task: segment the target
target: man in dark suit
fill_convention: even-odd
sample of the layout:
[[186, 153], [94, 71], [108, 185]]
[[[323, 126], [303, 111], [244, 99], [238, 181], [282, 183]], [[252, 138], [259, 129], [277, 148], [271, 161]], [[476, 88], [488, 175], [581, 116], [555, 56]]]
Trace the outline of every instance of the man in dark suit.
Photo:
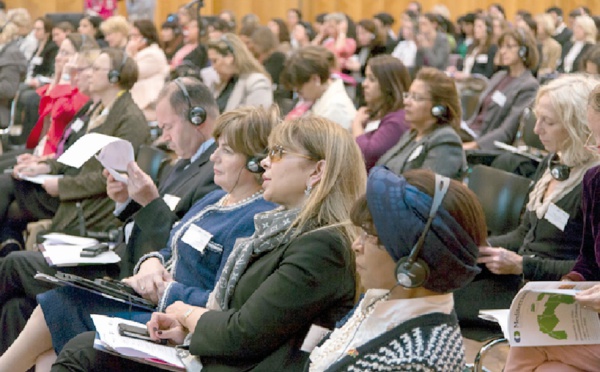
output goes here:
[[563, 12], [561, 8], [557, 7], [551, 7], [546, 10], [546, 13], [550, 14], [554, 20], [556, 29], [554, 35], [552, 36], [561, 46], [564, 50], [564, 45], [571, 40], [572, 36], [572, 30], [568, 28], [563, 19]]
[[140, 170], [136, 163], [131, 163], [128, 168], [129, 179], [128, 186], [108, 176], [107, 189], [108, 195], [117, 202], [117, 217], [123, 221], [130, 220], [134, 223], [125, 228], [127, 247], [121, 267], [122, 274], [129, 275], [133, 266], [143, 255], [163, 248], [167, 242], [172, 224], [187, 212], [193, 203], [215, 189], [213, 166], [209, 159], [216, 147], [212, 134], [214, 123], [219, 112], [213, 96], [206, 86], [191, 78], [182, 78], [168, 84], [159, 95], [156, 111], [159, 125], [163, 130], [163, 138], [178, 157], [178, 161], [160, 181], [158, 187], [154, 185], [151, 178]]
[[[143, 173], [133, 161], [128, 168], [129, 183], [125, 187], [110, 177], [107, 184], [107, 193], [115, 200], [123, 202], [117, 208], [119, 218], [126, 219], [133, 216], [132, 223], [126, 230], [130, 231], [124, 263], [121, 268], [121, 275], [129, 275], [133, 264], [144, 254], [165, 247], [172, 224], [189, 209], [194, 202], [216, 188], [212, 163], [208, 159], [216, 147], [212, 135], [215, 120], [218, 115], [218, 107], [208, 88], [194, 79], [181, 79], [166, 86], [161, 93], [157, 105], [157, 118], [163, 130], [163, 137], [180, 158], [178, 162], [156, 187], [150, 177]], [[21, 251], [12, 253], [0, 262], [0, 323], [4, 332], [0, 346], [1, 355], [19, 333], [35, 306], [35, 295], [52, 288], [32, 278], [37, 271], [52, 275], [57, 271], [47, 265], [40, 252]], [[60, 270], [91, 278], [115, 273], [94, 267], [79, 267], [72, 270], [64, 267]]]

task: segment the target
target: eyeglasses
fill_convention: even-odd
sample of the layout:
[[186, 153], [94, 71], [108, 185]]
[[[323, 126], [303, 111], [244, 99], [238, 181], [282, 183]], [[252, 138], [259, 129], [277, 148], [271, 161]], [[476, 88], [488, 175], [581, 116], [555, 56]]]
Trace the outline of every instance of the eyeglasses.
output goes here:
[[281, 146], [277, 145], [279, 146], [275, 146], [269, 150], [268, 155], [270, 159], [271, 162], [277, 162], [281, 160], [284, 154], [295, 155], [309, 160], [316, 161], [315, 159], [307, 155], [299, 153], [294, 152], [290, 152], [286, 150]]
[[584, 145], [584, 148], [589, 151], [595, 154], [600, 154], [600, 145], [596, 144], [590, 144], [590, 143], [593, 137], [594, 139], [593, 133], [590, 133]]
[[416, 102], [431, 101], [432, 99], [427, 97], [423, 97], [409, 92], [403, 92], [403, 98], [405, 101], [410, 99], [411, 100]]
[[361, 246], [365, 247], [365, 244], [370, 244], [374, 245], [379, 246], [380, 244], [378, 237], [374, 235], [370, 234], [363, 229], [362, 228], [359, 238], [359, 242]]

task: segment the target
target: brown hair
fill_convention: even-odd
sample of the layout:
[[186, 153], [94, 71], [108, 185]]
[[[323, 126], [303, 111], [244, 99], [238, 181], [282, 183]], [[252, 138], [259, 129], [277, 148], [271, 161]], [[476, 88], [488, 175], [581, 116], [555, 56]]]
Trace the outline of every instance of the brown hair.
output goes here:
[[414, 81], [419, 80], [427, 85], [432, 101], [433, 106], [440, 105], [445, 107], [446, 113], [440, 117], [436, 118], [438, 124], [448, 124], [458, 131], [460, 127], [461, 116], [462, 114], [460, 102], [458, 94], [454, 80], [443, 72], [437, 69], [429, 67], [423, 67], [418, 73]]
[[475, 39], [472, 44], [468, 48], [468, 53], [472, 53], [475, 48], [479, 47], [479, 54], [483, 54], [487, 53], [490, 47], [494, 43], [493, 40], [494, 37], [493, 32], [493, 25], [491, 17], [482, 15], [478, 15], [474, 21], [480, 20], [478, 21], [484, 22], [486, 29], [486, 39], [484, 43], [481, 43], [479, 40]]
[[373, 112], [376, 117], [380, 118], [393, 111], [396, 111], [404, 107], [403, 97], [403, 93], [408, 91], [411, 83], [411, 78], [407, 68], [403, 64], [400, 60], [389, 55], [381, 55], [369, 59], [368, 65], [379, 84], [381, 93], [380, 97], [381, 101], [368, 108]]
[[[487, 229], [484, 211], [475, 194], [459, 181], [451, 180], [448, 191], [442, 202], [442, 206], [471, 237], [477, 245], [485, 245], [487, 237]], [[435, 190], [435, 174], [429, 170], [421, 169], [415, 169], [404, 172], [402, 175], [408, 183], [415, 187], [420, 191], [433, 197]], [[368, 233], [372, 235], [377, 235], [373, 220], [367, 204], [366, 196], [361, 196], [354, 205], [351, 211], [350, 217], [353, 224], [362, 227]]]
[[117, 84], [121, 89], [130, 90], [137, 81], [139, 72], [136, 61], [131, 58], [126, 57], [125, 52], [119, 49], [113, 48], [104, 48], [101, 54], [105, 54], [109, 57], [111, 65], [111, 69], [119, 71], [119, 80]]
[[516, 41], [519, 47], [519, 48], [523, 47], [527, 48], [525, 54], [522, 58], [523, 63], [527, 69], [531, 70], [536, 68], [538, 66], [539, 58], [539, 54], [536, 41], [531, 32], [522, 28], [513, 28], [507, 30], [503, 32], [498, 41], [498, 45], [502, 45], [506, 38], [509, 37]]
[[321, 83], [325, 83], [329, 79], [331, 66], [330, 55], [332, 53], [325, 48], [320, 46], [306, 46], [292, 53], [285, 65], [280, 78], [281, 83], [288, 89], [297, 89], [310, 80], [311, 76], [315, 75], [319, 76]]
[[592, 91], [589, 96], [588, 101], [588, 105], [594, 110], [598, 112], [600, 112], [600, 84], [598, 84]]
[[257, 61], [247, 47], [237, 35], [231, 33], [227, 33], [222, 35], [220, 39], [211, 41], [208, 44], [208, 49], [211, 49], [224, 56], [231, 54], [234, 58], [234, 64], [239, 75], [254, 73], [260, 73], [262, 74], [271, 80], [271, 76], [266, 71], [260, 62]]
[[149, 46], [153, 44], [159, 44], [159, 39], [157, 30], [153, 22], [149, 20], [145, 19], [141, 19], [133, 22], [133, 27], [137, 28], [140, 33], [142, 37], [146, 39], [146, 44]]
[[594, 63], [598, 68], [600, 72], [600, 44], [592, 46], [589, 50], [583, 57], [581, 61], [581, 70], [584, 71], [586, 70], [586, 66], [587, 62], [589, 62]]
[[259, 55], [275, 50], [278, 46], [279, 42], [275, 34], [266, 26], [259, 26], [252, 34], [251, 38], [254, 51]]
[[[213, 132], [213, 137], [217, 142], [221, 137], [226, 140], [227, 144], [234, 152], [239, 153], [245, 156], [249, 159], [256, 156], [266, 156], [268, 145], [268, 139], [272, 130], [279, 122], [279, 112], [277, 106], [273, 105], [270, 109], [259, 107], [253, 107], [249, 106], [240, 108], [226, 112], [219, 116], [215, 124], [215, 128]], [[257, 181], [262, 184], [262, 175], [257, 174]]]
[[373, 39], [369, 45], [370, 47], [381, 46], [385, 46], [386, 36], [385, 31], [377, 26], [375, 22], [370, 19], [363, 19], [357, 23], [357, 26], [361, 26], [366, 31], [373, 35]]
[[71, 43], [76, 51], [76, 52], [80, 52], [88, 50], [98, 49], [99, 47], [95, 39], [86, 36], [79, 33], [70, 33], [65, 36]]

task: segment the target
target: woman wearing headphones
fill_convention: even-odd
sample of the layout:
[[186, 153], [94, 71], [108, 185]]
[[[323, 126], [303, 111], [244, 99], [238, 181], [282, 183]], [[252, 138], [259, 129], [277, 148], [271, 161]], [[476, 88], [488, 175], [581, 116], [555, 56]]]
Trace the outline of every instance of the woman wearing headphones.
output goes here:
[[[578, 345], [535, 347], [516, 347], [510, 349], [505, 368], [505, 372], [538, 371], [564, 371], [568, 372], [595, 371], [600, 364], [600, 344]], [[561, 280], [578, 281], [600, 281], [600, 237], [598, 226], [600, 195], [600, 166], [587, 170], [582, 182], [582, 207], [584, 215], [583, 240], [580, 253], [573, 269]], [[590, 135], [586, 142], [586, 149], [596, 155], [600, 156], [600, 95], [600, 85], [596, 85], [589, 97], [587, 109], [588, 124], [591, 130]], [[600, 313], [600, 286], [596, 285], [591, 288], [578, 292], [575, 296], [576, 302], [586, 310]]]
[[462, 337], [453, 308], [452, 292], [469, 283], [480, 269], [476, 266], [477, 246], [484, 242], [487, 234], [484, 213], [475, 195], [463, 184], [424, 170], [411, 170], [399, 176], [381, 167], [375, 167], [369, 176], [366, 194], [355, 203], [351, 213], [352, 223], [363, 230], [352, 246], [356, 257], [356, 264], [363, 288], [367, 290], [365, 296], [348, 317], [346, 323], [329, 334], [328, 339], [311, 352], [309, 371], [340, 371], [415, 370], [464, 372], [465, 363]]
[[400, 174], [410, 169], [425, 168], [448, 177], [460, 179], [466, 168], [466, 160], [457, 131], [460, 125], [461, 107], [454, 81], [444, 73], [434, 68], [424, 68], [419, 71], [408, 92], [404, 93], [404, 103], [405, 119], [410, 126], [410, 130], [404, 133], [397, 144], [389, 150], [377, 161], [376, 165], [385, 165], [395, 173]]
[[[124, 280], [139, 294], [158, 306], [158, 310], [163, 311], [177, 300], [196, 306], [205, 306], [209, 295], [231, 252], [237, 238], [250, 236], [254, 231], [254, 214], [274, 209], [275, 205], [263, 199], [261, 187], [263, 170], [260, 165], [270, 132], [278, 121], [278, 111], [247, 107], [226, 113], [218, 118], [213, 136], [219, 145], [210, 158], [214, 163], [215, 181], [223, 190], [214, 191], [197, 202], [171, 231], [168, 245], [160, 251], [144, 255], [136, 266], [134, 275]], [[150, 311], [129, 311], [129, 305], [106, 299], [88, 292], [71, 288], [63, 288], [38, 295], [39, 307], [35, 310], [26, 328], [0, 361], [0, 368], [11, 365], [13, 371], [26, 370], [34, 362], [37, 355], [53, 348], [58, 353], [68, 340], [80, 333], [94, 329], [90, 314], [127, 313], [129, 318], [143, 322], [150, 320]], [[183, 83], [176, 82], [165, 88], [164, 94], [177, 94]], [[36, 349], [31, 351], [31, 339], [35, 329]], [[21, 359], [24, 346], [28, 357]], [[14, 364], [13, 358], [18, 358], [22, 364]], [[203, 242], [202, 236], [209, 236]]]
[[582, 188], [582, 179], [587, 170], [599, 163], [600, 157], [586, 150], [584, 145], [590, 133], [586, 110], [588, 95], [600, 81], [593, 78], [580, 75], [565, 75], [542, 86], [536, 98], [535, 109], [537, 120], [534, 130], [550, 154], [540, 164], [534, 177], [535, 183], [530, 194], [528, 203], [520, 224], [515, 230], [504, 235], [491, 237], [485, 246], [480, 247], [479, 263], [485, 265], [484, 270], [471, 284], [456, 293], [457, 313], [462, 325], [478, 325], [487, 323], [478, 319], [479, 309], [499, 309], [508, 308], [524, 280], [546, 281], [559, 279], [573, 267], [581, 246], [584, 215], [581, 208]]
[[218, 40], [210, 41], [208, 45], [208, 57], [219, 78], [219, 82], [210, 87], [213, 91], [221, 113], [243, 106], [258, 106], [269, 107], [273, 102], [273, 94], [272, 83], [269, 75], [261, 64], [255, 58], [238, 36], [231, 33], [226, 33]]
[[455, 79], [460, 80], [467, 78], [472, 74], [478, 74], [490, 79], [496, 70], [494, 59], [498, 48], [493, 42], [492, 25], [492, 21], [490, 17], [484, 16], [478, 16], [474, 22], [474, 38], [473, 42], [469, 47], [463, 65], [462, 71], [457, 71], [456, 66], [450, 66], [446, 71], [450, 73]]
[[162, 89], [166, 79], [169, 75], [169, 66], [165, 54], [159, 46], [158, 34], [152, 20], [135, 20], [130, 30], [129, 39], [126, 50], [129, 56], [134, 59], [137, 64], [139, 73], [138, 80], [131, 90], [133, 100], [144, 113], [147, 121], [156, 121], [155, 105], [158, 95]]
[[486, 88], [480, 96], [478, 106], [472, 116], [466, 121], [467, 128], [462, 131], [461, 136], [464, 142], [463, 149], [468, 150], [482, 149], [487, 150], [497, 149], [493, 142], [512, 143], [517, 132], [521, 113], [533, 101], [539, 85], [531, 71], [538, 66], [538, 51], [536, 43], [532, 35], [526, 31], [518, 28], [505, 31], [498, 41], [500, 65], [507, 68], [494, 74]]

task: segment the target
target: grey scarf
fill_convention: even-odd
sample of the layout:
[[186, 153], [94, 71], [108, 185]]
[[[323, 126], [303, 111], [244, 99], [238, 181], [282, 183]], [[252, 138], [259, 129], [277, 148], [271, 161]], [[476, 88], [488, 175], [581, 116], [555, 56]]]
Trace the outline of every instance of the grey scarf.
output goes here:
[[247, 238], [241, 238], [237, 240], [232, 252], [228, 258], [218, 281], [207, 302], [207, 308], [213, 310], [219, 310], [224, 311], [229, 309], [229, 302], [238, 282], [240, 277], [244, 273], [253, 254], [259, 254], [270, 251], [289, 242], [294, 233], [293, 229], [288, 229], [301, 211], [298, 209], [286, 210], [281, 207], [274, 210], [258, 214], [254, 217], [255, 231], [251, 237]]

